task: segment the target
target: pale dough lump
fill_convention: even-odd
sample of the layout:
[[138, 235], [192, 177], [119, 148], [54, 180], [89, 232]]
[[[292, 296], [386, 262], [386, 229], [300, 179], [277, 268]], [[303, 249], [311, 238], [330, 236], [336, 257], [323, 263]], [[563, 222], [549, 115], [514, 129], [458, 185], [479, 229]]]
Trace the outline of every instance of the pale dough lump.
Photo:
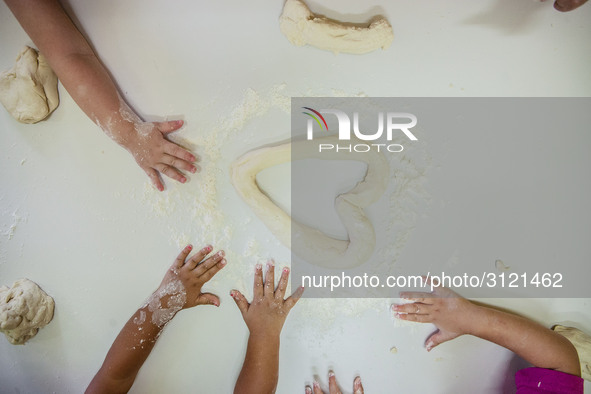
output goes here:
[[9, 341], [13, 344], [23, 344], [37, 334], [38, 330], [46, 325], [52, 320], [54, 312], [54, 299], [48, 295], [35, 283], [27, 279], [19, 279], [9, 288], [6, 286], [0, 286], [0, 332], [4, 333]]
[[44, 119], [57, 108], [59, 101], [57, 86], [57, 77], [46, 61], [45, 57], [34, 49], [27, 46], [17, 56], [15, 67], [0, 74], [0, 101], [11, 115], [21, 123], [36, 123]]

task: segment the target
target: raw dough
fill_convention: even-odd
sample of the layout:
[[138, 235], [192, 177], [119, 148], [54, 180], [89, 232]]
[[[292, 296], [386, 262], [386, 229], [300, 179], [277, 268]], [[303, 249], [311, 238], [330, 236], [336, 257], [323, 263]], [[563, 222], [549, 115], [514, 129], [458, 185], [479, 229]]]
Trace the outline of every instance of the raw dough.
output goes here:
[[578, 353], [581, 366], [581, 375], [585, 380], [591, 381], [591, 336], [576, 328], [563, 326], [559, 325], [555, 325], [552, 329], [568, 339], [575, 347]]
[[36, 123], [44, 119], [57, 108], [59, 101], [57, 86], [57, 77], [48, 64], [44, 56], [32, 48], [26, 46], [17, 57], [15, 66], [11, 70], [0, 73], [0, 101], [12, 116], [21, 123]]
[[321, 49], [339, 53], [364, 54], [380, 48], [384, 49], [388, 48], [393, 40], [393, 34], [392, 27], [386, 19], [380, 16], [374, 17], [368, 27], [360, 27], [355, 25], [332, 20], [321, 16], [315, 16], [301, 0], [287, 0], [284, 5], [283, 12], [280, 18], [280, 29], [293, 45], [302, 46], [308, 44]]
[[9, 341], [13, 344], [23, 344], [37, 334], [38, 330], [46, 325], [52, 320], [54, 311], [54, 300], [49, 296], [35, 283], [27, 279], [19, 279], [9, 288], [5, 286], [0, 286], [0, 332], [4, 333]]
[[[320, 153], [311, 147], [321, 143], [339, 143], [335, 135], [311, 141], [301, 140], [276, 146], [261, 148], [247, 153], [234, 161], [231, 167], [231, 180], [238, 193], [276, 237], [296, 254], [310, 263], [329, 268], [349, 268], [359, 266], [369, 259], [375, 247], [376, 238], [374, 229], [363, 208], [378, 200], [385, 191], [389, 177], [389, 165], [383, 154], [373, 151], [365, 153], [327, 151]], [[272, 202], [259, 188], [256, 182], [256, 174], [266, 168], [290, 161], [293, 151], [298, 159], [310, 158], [332, 160], [353, 160], [367, 163], [367, 172], [365, 178], [350, 191], [338, 196], [335, 201], [335, 209], [347, 231], [349, 240], [345, 241], [332, 238], [318, 230], [291, 220], [290, 216]]]

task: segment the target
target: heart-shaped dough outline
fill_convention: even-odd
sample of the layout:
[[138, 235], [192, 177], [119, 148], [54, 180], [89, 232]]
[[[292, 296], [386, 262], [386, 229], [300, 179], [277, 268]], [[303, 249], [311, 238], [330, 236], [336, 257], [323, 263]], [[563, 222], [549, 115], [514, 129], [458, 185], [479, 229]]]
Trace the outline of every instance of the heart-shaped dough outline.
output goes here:
[[[389, 176], [389, 165], [383, 154], [372, 150], [364, 153], [342, 151], [338, 152], [330, 151], [318, 152], [318, 143], [337, 145], [339, 141], [335, 135], [312, 140], [298, 140], [278, 145], [259, 148], [248, 152], [235, 160], [231, 166], [231, 181], [237, 192], [259, 218], [280, 241], [297, 255], [309, 263], [328, 268], [351, 268], [361, 265], [371, 257], [376, 243], [375, 231], [371, 222], [367, 217], [364, 208], [378, 200], [386, 189]], [[349, 240], [341, 240], [330, 237], [319, 230], [292, 220], [290, 216], [261, 191], [256, 182], [256, 175], [262, 170], [291, 160], [292, 151], [298, 159], [315, 158], [325, 160], [353, 160], [367, 163], [367, 171], [364, 179], [349, 191], [338, 196], [335, 200], [335, 208], [348, 234]], [[362, 141], [350, 140], [351, 144], [362, 143]]]

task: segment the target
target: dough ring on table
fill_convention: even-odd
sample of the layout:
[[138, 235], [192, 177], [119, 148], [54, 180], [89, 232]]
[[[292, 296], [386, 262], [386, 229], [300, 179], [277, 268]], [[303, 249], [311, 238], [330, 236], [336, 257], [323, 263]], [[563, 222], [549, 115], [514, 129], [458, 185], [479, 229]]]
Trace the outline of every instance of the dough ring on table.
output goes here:
[[[312, 264], [328, 268], [351, 268], [361, 265], [369, 259], [373, 252], [376, 242], [376, 235], [372, 224], [366, 215], [364, 208], [378, 200], [386, 189], [389, 176], [389, 165], [383, 154], [373, 151], [362, 153], [325, 151], [319, 154], [313, 147], [320, 143], [338, 143], [336, 136], [329, 136], [312, 141], [300, 140], [269, 147], [264, 147], [248, 152], [234, 161], [231, 166], [231, 180], [237, 192], [259, 218], [279, 240], [301, 258]], [[291, 160], [292, 151], [300, 159], [311, 158], [329, 160], [353, 160], [367, 163], [367, 171], [364, 179], [349, 191], [335, 198], [335, 209], [348, 233], [348, 240], [341, 240], [333, 238], [316, 229], [292, 220], [290, 216], [261, 191], [256, 182], [256, 175], [262, 170]]]
[[314, 15], [301, 0], [286, 0], [280, 19], [280, 30], [293, 45], [300, 46], [309, 45], [336, 53], [364, 54], [381, 48], [385, 49], [389, 47], [394, 37], [391, 25], [384, 17], [376, 16], [366, 28], [350, 23], [345, 23]]

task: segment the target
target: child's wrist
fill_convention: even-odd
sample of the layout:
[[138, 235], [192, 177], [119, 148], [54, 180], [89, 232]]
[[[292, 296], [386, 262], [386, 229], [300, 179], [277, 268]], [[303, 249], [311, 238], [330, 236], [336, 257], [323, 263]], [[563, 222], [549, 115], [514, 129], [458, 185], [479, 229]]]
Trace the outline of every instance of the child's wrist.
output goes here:
[[137, 140], [139, 136], [137, 131], [132, 122], [124, 121], [122, 125], [114, 132], [112, 134], [111, 138], [120, 145], [129, 151], [133, 151], [133, 147], [137, 145]]
[[487, 324], [487, 320], [485, 308], [484, 308], [469, 301], [469, 306], [465, 314], [466, 318], [464, 324], [464, 328], [462, 334], [477, 336], [479, 336], [483, 326]]
[[249, 335], [250, 339], [255, 340], [270, 341], [275, 340], [279, 341], [281, 330], [272, 329], [267, 327], [257, 329], [249, 329], [250, 334]]

